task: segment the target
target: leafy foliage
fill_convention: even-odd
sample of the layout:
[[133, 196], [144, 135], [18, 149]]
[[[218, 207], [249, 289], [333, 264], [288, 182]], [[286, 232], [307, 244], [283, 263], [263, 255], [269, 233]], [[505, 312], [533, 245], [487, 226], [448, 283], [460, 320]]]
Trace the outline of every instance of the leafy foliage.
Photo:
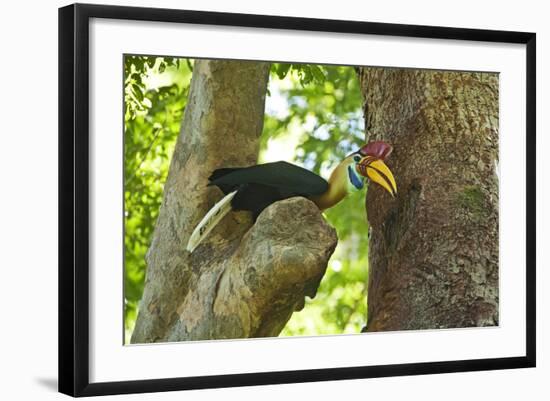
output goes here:
[[[163, 186], [167, 176], [170, 158], [175, 144], [186, 103], [191, 73], [188, 65], [177, 60], [148, 57], [127, 56], [124, 63], [125, 77], [124, 181], [125, 245], [125, 318], [127, 331], [131, 331], [136, 317], [137, 306], [142, 294], [146, 267], [145, 259], [162, 199]], [[167, 76], [167, 85], [157, 86], [160, 82], [150, 79], [160, 74]]]
[[[333, 66], [301, 65], [281, 68], [281, 64], [275, 64], [273, 69], [278, 77], [284, 76], [279, 71], [286, 71], [287, 84], [279, 90], [288, 103], [288, 113], [284, 116], [267, 113], [262, 145], [265, 149], [266, 142], [288, 132], [293, 124], [300, 126], [305, 135], [297, 150], [297, 161], [319, 173], [324, 163], [326, 169], [330, 169], [352, 151], [361, 145], [364, 139], [364, 128], [361, 105], [361, 96], [358, 81], [352, 67]], [[316, 75], [310, 71], [319, 71]]]
[[[125, 84], [124, 91], [125, 103], [124, 166], [125, 188], [125, 316], [127, 341], [135, 323], [137, 306], [142, 294], [145, 274], [145, 255], [149, 246], [162, 198], [163, 186], [167, 176], [170, 160], [186, 105], [193, 65], [193, 60], [156, 57], [126, 56], [124, 62]], [[280, 157], [304, 166], [326, 177], [330, 171], [343, 157], [361, 144], [364, 136], [359, 85], [352, 67], [276, 63], [272, 65], [263, 134], [261, 140], [260, 162]], [[281, 335], [306, 335], [357, 332], [364, 326], [366, 315], [366, 288], [368, 269], [368, 227], [365, 216], [364, 193], [356, 193], [326, 212], [326, 218], [338, 230], [339, 243], [316, 297], [307, 301], [304, 310], [294, 315]]]
[[129, 55], [124, 57], [124, 68], [125, 86], [124, 90], [125, 100], [125, 121], [135, 118], [140, 113], [146, 112], [151, 106], [150, 100], [144, 95], [147, 88], [145, 80], [152, 73], [163, 73], [169, 67], [173, 67], [178, 68], [180, 64], [180, 59], [169, 57], [139, 56]]

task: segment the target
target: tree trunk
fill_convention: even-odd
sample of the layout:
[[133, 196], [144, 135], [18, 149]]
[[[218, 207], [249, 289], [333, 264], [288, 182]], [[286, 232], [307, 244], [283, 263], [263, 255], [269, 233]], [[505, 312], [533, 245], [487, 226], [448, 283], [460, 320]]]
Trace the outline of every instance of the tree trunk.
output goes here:
[[270, 64], [251, 62], [197, 60], [194, 67], [188, 103], [164, 191], [164, 198], [147, 257], [147, 276], [135, 328], [131, 339], [131, 343], [273, 336], [278, 335], [294, 311], [303, 308], [305, 295], [313, 296], [325, 271], [327, 262], [337, 242], [334, 230], [326, 224], [315, 205], [304, 198], [294, 198], [271, 205], [259, 217], [254, 226], [248, 212], [231, 212], [192, 254], [185, 250], [188, 239], [195, 226], [207, 212], [223, 195], [219, 189], [207, 186], [209, 176], [215, 168], [246, 166], [256, 164], [263, 124], [265, 98]]
[[398, 183], [398, 195], [394, 201], [382, 190], [371, 184], [367, 196], [367, 214], [372, 228], [370, 246], [367, 331], [445, 328], [498, 325], [499, 240], [498, 233], [498, 74], [373, 68], [361, 68], [359, 74], [364, 99], [367, 139], [385, 139], [395, 147], [388, 161]]

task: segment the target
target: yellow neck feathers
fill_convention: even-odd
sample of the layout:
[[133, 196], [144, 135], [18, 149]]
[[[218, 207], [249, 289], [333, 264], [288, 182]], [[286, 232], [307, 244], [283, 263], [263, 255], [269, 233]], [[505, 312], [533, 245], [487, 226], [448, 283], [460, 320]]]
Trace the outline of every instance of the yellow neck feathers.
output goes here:
[[353, 161], [352, 157], [348, 157], [341, 162], [332, 172], [328, 181], [328, 189], [324, 194], [310, 198], [322, 211], [335, 205], [343, 199], [348, 194], [348, 175], [347, 168]]

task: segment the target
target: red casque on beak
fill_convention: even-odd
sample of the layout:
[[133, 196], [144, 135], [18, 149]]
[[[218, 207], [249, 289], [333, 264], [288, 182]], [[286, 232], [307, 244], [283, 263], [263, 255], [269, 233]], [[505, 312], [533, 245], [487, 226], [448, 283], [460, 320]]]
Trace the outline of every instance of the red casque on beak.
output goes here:
[[368, 177], [372, 181], [383, 187], [386, 190], [395, 198], [397, 191], [397, 185], [394, 177], [391, 171], [384, 162], [385, 158], [392, 152], [392, 146], [383, 141], [374, 141], [367, 144], [360, 149], [358, 153], [363, 157], [359, 160], [358, 160], [355, 166], [357, 172], [364, 177]]
[[360, 147], [359, 153], [363, 156], [372, 156], [377, 159], [382, 161], [389, 156], [393, 149], [391, 145], [383, 141], [372, 141], [367, 144], [361, 148]]

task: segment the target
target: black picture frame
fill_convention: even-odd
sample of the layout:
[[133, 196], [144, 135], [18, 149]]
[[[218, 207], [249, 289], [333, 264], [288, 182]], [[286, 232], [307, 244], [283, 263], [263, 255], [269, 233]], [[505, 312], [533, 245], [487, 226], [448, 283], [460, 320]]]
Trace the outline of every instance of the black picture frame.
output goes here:
[[[257, 15], [98, 5], [75, 4], [59, 8], [59, 391], [72, 396], [83, 396], [227, 387], [379, 377], [534, 367], [536, 362], [535, 274], [536, 218], [535, 148], [536, 144], [536, 33], [439, 27]], [[245, 27], [427, 38], [524, 44], [526, 48], [526, 148], [527, 155], [526, 174], [526, 318], [526, 352], [524, 356], [515, 357], [373, 366], [359, 366], [340, 368], [187, 377], [115, 382], [89, 383], [89, 222], [89, 134], [88, 129], [89, 63], [89, 23], [91, 18], [150, 21]]]

